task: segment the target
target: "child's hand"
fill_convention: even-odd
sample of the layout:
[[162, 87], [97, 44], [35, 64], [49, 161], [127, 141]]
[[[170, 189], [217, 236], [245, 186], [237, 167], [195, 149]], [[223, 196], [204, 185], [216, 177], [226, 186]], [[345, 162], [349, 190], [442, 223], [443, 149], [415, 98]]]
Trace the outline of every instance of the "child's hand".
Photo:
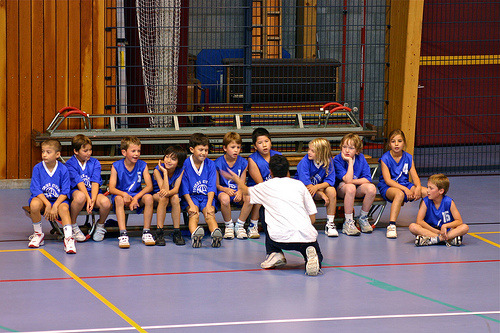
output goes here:
[[159, 170], [164, 173], [168, 171], [167, 170], [163, 165], [162, 167], [161, 160], [159, 160], [158, 163]]
[[352, 158], [352, 157], [344, 155], [344, 154], [342, 151], [341, 154], [342, 159], [349, 163], [354, 160]]
[[314, 197], [317, 191], [316, 187], [314, 185], [310, 184], [308, 185], [306, 185], [306, 187], [311, 195], [313, 197]]
[[231, 197], [235, 195], [235, 191], [233, 189], [229, 188], [224, 188], [224, 192], [230, 196]]
[[409, 189], [405, 188], [404, 192], [406, 195], [408, 199], [409, 200], [413, 200], [414, 196], [412, 191]]
[[49, 211], [48, 218], [46, 218], [50, 221], [56, 221], [58, 216], [58, 207], [54, 205], [49, 209], [46, 209]]
[[197, 207], [194, 205], [189, 205], [188, 211], [188, 215], [191, 216], [192, 216], [198, 213]]
[[328, 206], [330, 202], [328, 197], [325, 193], [321, 191], [322, 192], [318, 192], [321, 197], [325, 202], [325, 206]]
[[447, 231], [447, 227], [444, 225], [442, 225], [440, 231], [440, 235], [442, 236], [443, 240], [448, 240]]
[[88, 214], [91, 214], [94, 207], [95, 202], [91, 200], [87, 200], [87, 204], [86, 209]]
[[123, 195], [124, 204], [126, 205], [130, 205], [131, 201], [132, 203], [133, 197], [128, 194], [127, 193], [124, 197]]
[[421, 198], [421, 187], [419, 186], [416, 186], [412, 187], [413, 192], [414, 200], [417, 200]]
[[239, 179], [238, 175], [231, 170], [228, 169], [227, 171], [223, 170], [220, 170], [220, 174], [225, 178], [229, 180], [235, 180]]
[[161, 198], [166, 197], [168, 197], [169, 193], [169, 191], [164, 189], [160, 189], [160, 191], [158, 193]]
[[140, 206], [137, 199], [135, 198], [133, 198], [129, 205], [130, 210], [134, 210]]
[[239, 190], [234, 193], [234, 197], [233, 201], [236, 202], [240, 202], [242, 199], [242, 194]]

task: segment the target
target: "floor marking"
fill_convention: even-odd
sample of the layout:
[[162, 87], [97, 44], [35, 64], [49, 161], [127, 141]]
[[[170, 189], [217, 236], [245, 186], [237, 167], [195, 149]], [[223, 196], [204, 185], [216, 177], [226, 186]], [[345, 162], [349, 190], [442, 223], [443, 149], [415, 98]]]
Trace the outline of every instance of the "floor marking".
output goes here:
[[101, 295], [94, 289], [60, 262], [54, 257], [46, 251], [42, 249], [38, 250], [57, 266], [77, 282], [98, 299], [132, 326], [139, 332], [148, 333], [124, 313], [115, 306], [105, 298]]
[[[440, 317], [445, 317], [481, 315], [500, 314], [500, 311], [482, 311], [480, 312], [431, 313], [419, 314], [406, 314], [384, 315], [360, 316], [332, 317], [285, 319], [248, 321], [222, 322], [187, 324], [159, 325], [153, 326], [144, 326], [144, 329], [152, 330], [159, 329], [197, 328], [217, 327], [226, 326], [259, 325], [274, 324], [305, 323], [340, 321], [365, 320], [395, 319], [402, 318], [417, 318]], [[128, 327], [117, 327], [115, 328], [110, 328], [90, 329], [80, 330], [76, 329], [66, 330], [39, 331], [23, 332], [26, 333], [69, 333], [92, 332], [102, 332], [123, 331], [132, 330]]]
[[[500, 231], [494, 231], [490, 232], [474, 232], [473, 234], [496, 234], [500, 233]], [[469, 232], [468, 234], [470, 234]]]
[[494, 242], [482, 237], [477, 235], [477, 233], [468, 233], [468, 235], [472, 236], [485, 242], [492, 245], [497, 247], [500, 248], [500, 244]]
[[[231, 273], [265, 271], [265, 269], [259, 268], [253, 269], [232, 270], [206, 271], [182, 272], [149, 273], [113, 275], [91, 276], [80, 276], [79, 278], [83, 280], [92, 279], [123, 278], [134, 277], [162, 276], [183, 275], [208, 274]], [[323, 263], [322, 268], [352, 268], [375, 267], [400, 266], [427, 265], [452, 264], [461, 264], [484, 263], [491, 263], [500, 262], [500, 259], [493, 259], [489, 260], [460, 261], [446, 262], [425, 262], [403, 263], [372, 264], [342, 265], [328, 265]], [[61, 277], [57, 278], [44, 278], [20, 279], [0, 280], [0, 283], [17, 282], [29, 282], [46, 281], [71, 280], [73, 277]], [[296, 268], [301, 270], [302, 268]]]
[[36, 251], [39, 249], [37, 248], [31, 248], [29, 249], [21, 249], [5, 250], [0, 250], [0, 253], [5, 252], [15, 252], [32, 251]]

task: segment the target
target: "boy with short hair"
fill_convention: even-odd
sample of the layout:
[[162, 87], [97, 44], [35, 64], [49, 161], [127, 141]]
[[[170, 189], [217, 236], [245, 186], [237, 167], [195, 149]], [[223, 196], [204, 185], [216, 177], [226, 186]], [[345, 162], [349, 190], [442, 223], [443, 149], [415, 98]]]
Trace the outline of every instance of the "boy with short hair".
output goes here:
[[86, 241], [86, 237], [79, 228], [76, 221], [78, 215], [85, 205], [87, 213], [91, 213], [94, 208], [98, 208], [100, 215], [93, 236], [94, 241], [102, 241], [106, 232], [104, 224], [111, 209], [111, 203], [109, 199], [101, 193], [100, 188], [102, 184], [101, 169], [100, 162], [95, 158], [91, 157], [92, 153], [92, 142], [87, 136], [80, 134], [72, 138], [72, 146], [74, 154], [66, 163], [69, 172], [71, 184], [71, 203], [70, 212], [74, 238], [78, 241]]
[[33, 223], [34, 234], [29, 237], [29, 248], [35, 248], [44, 245], [44, 233], [42, 232], [41, 217], [41, 213], [48, 221], [55, 221], [60, 217], [63, 226], [64, 238], [64, 249], [66, 253], [72, 254], [76, 253], [76, 248], [71, 225], [68, 196], [70, 192], [70, 180], [69, 173], [65, 165], [57, 160], [60, 158], [61, 144], [57, 139], [48, 139], [41, 144], [42, 154], [42, 162], [36, 164], [33, 169], [30, 187], [31, 196], [29, 200], [30, 212], [30, 217]]
[[316, 206], [306, 186], [299, 180], [288, 177], [289, 163], [283, 155], [275, 155], [270, 158], [269, 166], [272, 179], [249, 188], [244, 183], [235, 173], [229, 170], [229, 173], [221, 171], [224, 176], [232, 179], [239, 187], [242, 192], [250, 196], [250, 204], [264, 204], [267, 228], [265, 229], [266, 239], [266, 249], [267, 257], [265, 261], [261, 263], [261, 267], [265, 269], [280, 267], [287, 263], [282, 250], [292, 250], [299, 251], [303, 256], [306, 262], [305, 270], [307, 275], [313, 276], [320, 274], [321, 262], [323, 258], [317, 240], [318, 231], [311, 225], [315, 222]]
[[[252, 207], [249, 203], [249, 198], [243, 195], [236, 184], [218, 174], [217, 181], [218, 199], [220, 204], [221, 210], [225, 225], [224, 239], [231, 239], [235, 237], [235, 233], [238, 239], [246, 239], [247, 235], [244, 226], [246, 220], [251, 211]], [[247, 160], [239, 155], [241, 151], [242, 141], [241, 137], [238, 133], [232, 132], [227, 132], [223, 139], [223, 147], [225, 154], [216, 159], [215, 163], [218, 172], [229, 169], [236, 173], [245, 182], [248, 166]], [[231, 216], [231, 202], [241, 206], [240, 215], [235, 225]]]
[[[272, 145], [270, 134], [265, 128], [260, 127], [255, 129], [252, 134], [252, 141], [256, 151], [248, 157], [248, 170], [249, 174], [247, 186], [250, 187], [268, 180], [271, 178], [269, 166], [270, 157], [281, 153], [271, 149]], [[248, 237], [256, 239], [260, 237], [258, 230], [259, 210], [260, 212], [261, 205], [253, 205], [250, 224], [248, 228]]]
[[181, 184], [180, 195], [184, 197], [183, 209], [187, 207], [189, 218], [188, 226], [191, 233], [192, 247], [197, 248], [201, 247], [202, 239], [205, 233], [202, 227], [198, 226], [200, 210], [203, 214], [206, 222], [211, 233], [212, 240], [211, 247], [221, 247], [222, 232], [218, 227], [215, 217], [215, 198], [217, 178], [216, 163], [208, 158], [209, 146], [210, 142], [207, 136], [201, 133], [193, 133], [189, 140], [189, 149], [191, 154], [184, 163], [184, 172]]
[[444, 242], [448, 245], [459, 246], [462, 244], [462, 236], [468, 232], [469, 227], [462, 222], [461, 216], [453, 200], [446, 195], [449, 188], [449, 179], [443, 174], [435, 174], [428, 178], [427, 195], [421, 202], [416, 222], [409, 225], [409, 230], [416, 236], [415, 243], [416, 246], [423, 246], [432, 245]]
[[[125, 210], [125, 206], [129, 206], [130, 210], [135, 210], [140, 214], [144, 208], [144, 223], [142, 239], [143, 243], [148, 246], [155, 245], [155, 241], [150, 231], [150, 227], [153, 213], [153, 198], [150, 193], [153, 189], [152, 180], [148, 170], [147, 163], [139, 159], [141, 150], [141, 142], [136, 136], [128, 136], [121, 139], [121, 152], [125, 159], [114, 162], [111, 169], [111, 173], [109, 183], [109, 192], [112, 196], [111, 199], [114, 204], [119, 230], [120, 230], [119, 243], [119, 248], [129, 248], [130, 244], [126, 229]], [[143, 180], [146, 186], [142, 188]]]

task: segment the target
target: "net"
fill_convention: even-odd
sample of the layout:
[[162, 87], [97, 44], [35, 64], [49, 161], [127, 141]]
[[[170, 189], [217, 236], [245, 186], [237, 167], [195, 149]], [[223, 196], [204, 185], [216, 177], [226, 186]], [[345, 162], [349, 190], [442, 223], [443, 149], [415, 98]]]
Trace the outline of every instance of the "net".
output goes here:
[[[177, 98], [178, 66], [180, 31], [180, 18], [181, 0], [136, 0], [138, 26], [145, 93], [147, 108], [148, 113], [170, 113], [176, 111]], [[163, 127], [170, 126], [172, 122], [171, 117], [158, 116], [150, 118], [150, 127]]]

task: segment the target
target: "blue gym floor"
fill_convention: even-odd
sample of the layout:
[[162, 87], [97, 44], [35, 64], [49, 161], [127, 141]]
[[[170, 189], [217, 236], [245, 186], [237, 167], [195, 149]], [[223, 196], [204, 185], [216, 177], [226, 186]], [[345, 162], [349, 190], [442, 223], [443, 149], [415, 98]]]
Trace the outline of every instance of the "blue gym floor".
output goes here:
[[[168, 236], [166, 247], [145, 247], [139, 237], [132, 237], [130, 250], [119, 249], [117, 238], [107, 238], [101, 243], [90, 241], [77, 243], [77, 255], [65, 255], [62, 242], [48, 235], [50, 224], [44, 220], [43, 227], [47, 238], [44, 246], [37, 250], [27, 248], [28, 236], [33, 232], [30, 221], [20, 209], [27, 204], [29, 190], [0, 190], [0, 332], [284, 332], [414, 332], [431, 331], [454, 332], [500, 332], [500, 176], [476, 177], [452, 177], [449, 194], [455, 201], [465, 223], [470, 224], [470, 234], [465, 236], [463, 247], [432, 246], [416, 248], [407, 227], [416, 217], [418, 203], [407, 204], [402, 209], [398, 223], [398, 238], [393, 240], [385, 238], [385, 227], [376, 228], [372, 234], [350, 237], [342, 234], [337, 238], [327, 238], [321, 231], [318, 239], [324, 256], [323, 276], [311, 277], [304, 275], [304, 262], [298, 253], [285, 253], [288, 263], [282, 270], [260, 270], [260, 263], [265, 257], [264, 239], [250, 240], [224, 240], [220, 249], [212, 249], [208, 237], [200, 249], [193, 249], [188, 242], [185, 246], [175, 246]], [[141, 216], [133, 216], [129, 225], [142, 225]], [[388, 222], [389, 205], [381, 221]], [[319, 216], [324, 217], [324, 209], [320, 209]]]

